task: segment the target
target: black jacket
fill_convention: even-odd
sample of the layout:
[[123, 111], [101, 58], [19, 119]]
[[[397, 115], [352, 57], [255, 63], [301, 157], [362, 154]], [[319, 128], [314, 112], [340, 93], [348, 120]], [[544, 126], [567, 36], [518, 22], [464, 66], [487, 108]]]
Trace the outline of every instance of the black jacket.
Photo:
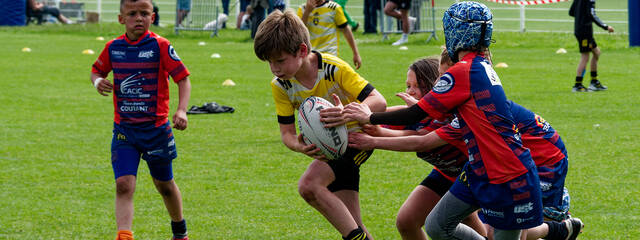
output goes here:
[[569, 11], [569, 15], [575, 17], [574, 30], [574, 34], [580, 36], [593, 36], [593, 31], [592, 22], [595, 22], [597, 25], [606, 30], [608, 29], [608, 25], [602, 22], [597, 16], [595, 12], [595, 0], [574, 0]]

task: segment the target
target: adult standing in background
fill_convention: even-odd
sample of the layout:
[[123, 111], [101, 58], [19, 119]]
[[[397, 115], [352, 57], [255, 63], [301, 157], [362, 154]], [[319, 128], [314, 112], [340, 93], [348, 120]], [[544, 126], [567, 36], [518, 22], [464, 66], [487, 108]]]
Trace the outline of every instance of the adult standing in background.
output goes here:
[[381, 8], [381, 5], [380, 0], [364, 0], [364, 33], [377, 33], [377, 24], [378, 12]]
[[[609, 32], [614, 32], [614, 28], [604, 23], [596, 16], [595, 9], [595, 0], [574, 0], [569, 11], [569, 15], [575, 17], [574, 30], [574, 34], [578, 41], [581, 58], [577, 68], [575, 84], [572, 89], [573, 92], [582, 92], [607, 90], [607, 87], [601, 84], [597, 77], [597, 65], [601, 51], [597, 45], [593, 37], [593, 28], [592, 23], [594, 22], [600, 27]], [[590, 66], [591, 82], [588, 88], [585, 88], [582, 83], [587, 64], [589, 61], [589, 53], [592, 52], [592, 57]]]

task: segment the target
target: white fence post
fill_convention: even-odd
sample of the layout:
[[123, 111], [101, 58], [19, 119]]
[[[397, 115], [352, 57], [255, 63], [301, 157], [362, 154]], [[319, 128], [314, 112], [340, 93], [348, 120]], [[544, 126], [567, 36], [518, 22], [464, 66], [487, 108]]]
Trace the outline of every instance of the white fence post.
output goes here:
[[525, 5], [520, 5], [520, 32], [525, 32]]
[[97, 8], [96, 10], [98, 14], [98, 20], [100, 23], [100, 19], [102, 18], [102, 0], [97, 0]]

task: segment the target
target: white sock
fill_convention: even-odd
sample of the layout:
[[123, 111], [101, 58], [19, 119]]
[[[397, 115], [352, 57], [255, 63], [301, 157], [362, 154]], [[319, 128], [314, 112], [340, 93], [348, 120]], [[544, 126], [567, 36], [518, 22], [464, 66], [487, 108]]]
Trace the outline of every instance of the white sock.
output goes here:
[[407, 40], [408, 40], [408, 34], [407, 33], [403, 33], [402, 35], [402, 39]]

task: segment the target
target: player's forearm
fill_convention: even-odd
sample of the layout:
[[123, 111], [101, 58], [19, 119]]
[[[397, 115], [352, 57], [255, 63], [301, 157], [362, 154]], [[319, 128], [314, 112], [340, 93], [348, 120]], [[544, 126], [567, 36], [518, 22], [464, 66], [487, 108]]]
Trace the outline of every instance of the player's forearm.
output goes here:
[[393, 151], [406, 152], [415, 152], [419, 150], [415, 142], [419, 139], [414, 136], [403, 136], [401, 137], [374, 137], [373, 141], [373, 145], [374, 145], [376, 149], [380, 149]]
[[96, 84], [96, 80], [101, 78], [103, 79], [107, 76], [103, 76], [97, 73], [92, 72], [90, 76], [90, 79], [93, 85], [95, 86]]
[[284, 145], [292, 151], [301, 152], [301, 148], [300, 148], [296, 132], [295, 124], [280, 124], [280, 127], [281, 139]]
[[436, 148], [448, 144], [443, 140], [434, 132], [426, 135], [420, 135], [397, 137], [377, 137], [377, 139], [374, 143], [377, 149], [381, 149], [394, 151], [409, 152], [421, 152], [430, 151]]
[[378, 91], [374, 89], [364, 100], [362, 103], [367, 105], [372, 112], [384, 112], [386, 109], [387, 104], [385, 99]]
[[593, 21], [594, 22], [600, 27], [606, 30], [608, 30], [608, 25], [603, 22], [596, 14], [595, 10], [595, 6], [593, 4], [590, 9], [590, 13]]
[[343, 28], [343, 32], [344, 36], [352, 50], [353, 55], [355, 56], [359, 56], [359, 52], [352, 32], [348, 26], [346, 26]]
[[186, 112], [188, 107], [190, 97], [191, 87], [190, 81], [188, 77], [185, 77], [185, 78], [178, 82], [179, 94], [179, 101], [177, 110]]
[[409, 130], [397, 130], [384, 128], [380, 128], [378, 134], [379, 134], [378, 137], [398, 137], [416, 135], [417, 133], [417, 131]]
[[306, 7], [303, 12], [301, 19], [304, 24], [307, 25], [307, 21], [310, 14], [312, 10], [313, 9], [309, 10], [306, 10], [310, 8]]
[[373, 112], [369, 118], [369, 123], [376, 125], [380, 124], [397, 125], [408, 125], [417, 123], [429, 115], [425, 112], [416, 104], [408, 108], [395, 111], [391, 112]]

